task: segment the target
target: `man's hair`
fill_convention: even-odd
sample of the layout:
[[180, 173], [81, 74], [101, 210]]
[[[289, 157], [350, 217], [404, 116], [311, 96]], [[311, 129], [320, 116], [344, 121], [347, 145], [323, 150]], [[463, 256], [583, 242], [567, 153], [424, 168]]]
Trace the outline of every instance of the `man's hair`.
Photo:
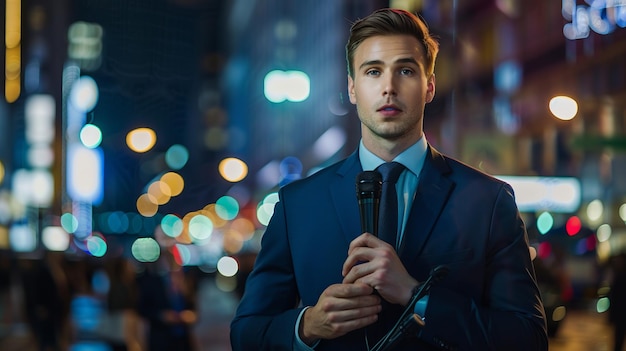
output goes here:
[[413, 14], [405, 10], [384, 8], [377, 10], [365, 18], [357, 20], [351, 27], [350, 32], [350, 36], [346, 45], [346, 56], [348, 71], [349, 75], [354, 79], [354, 70], [353, 63], [355, 51], [362, 42], [371, 37], [377, 36], [406, 34], [415, 37], [421, 43], [425, 56], [425, 60], [424, 64], [427, 77], [434, 73], [435, 60], [439, 49], [439, 43], [432, 37], [424, 20]]

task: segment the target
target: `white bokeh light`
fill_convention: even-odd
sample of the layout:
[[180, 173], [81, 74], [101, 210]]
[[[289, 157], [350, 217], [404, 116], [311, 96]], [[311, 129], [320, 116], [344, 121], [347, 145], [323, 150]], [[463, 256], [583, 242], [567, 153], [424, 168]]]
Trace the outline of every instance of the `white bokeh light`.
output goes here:
[[99, 146], [102, 140], [102, 133], [99, 127], [92, 124], [87, 124], [80, 130], [80, 139], [83, 145], [88, 148], [95, 148]]
[[69, 99], [70, 102], [77, 110], [85, 113], [91, 111], [97, 103], [99, 98], [99, 90], [97, 84], [94, 79], [88, 76], [83, 76], [75, 81], [72, 86]]
[[229, 256], [225, 256], [221, 258], [220, 258], [217, 263], [217, 268], [218, 272], [224, 276], [229, 277], [234, 276], [238, 271], [238, 265], [237, 261], [233, 258]]

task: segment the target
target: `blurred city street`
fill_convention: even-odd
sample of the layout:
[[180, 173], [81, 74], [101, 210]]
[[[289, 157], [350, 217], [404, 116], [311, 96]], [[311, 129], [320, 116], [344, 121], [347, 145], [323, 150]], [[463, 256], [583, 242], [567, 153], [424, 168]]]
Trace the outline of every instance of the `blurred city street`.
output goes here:
[[569, 312], [567, 317], [563, 320], [563, 324], [560, 328], [555, 337], [550, 339], [549, 351], [605, 351], [612, 350], [612, 332], [608, 323], [606, 314], [598, 314], [597, 312], [588, 310], [579, 310]]
[[[607, 313], [600, 314], [590, 309], [569, 311], [559, 328], [555, 336], [550, 339], [549, 351], [612, 351], [612, 332], [607, 320]], [[201, 348], [197, 351], [218, 351], [231, 350], [228, 338], [228, 326], [232, 312], [230, 309], [236, 304], [231, 295], [219, 291], [211, 286], [206, 286], [205, 306], [203, 310], [204, 317], [196, 329]]]
[[[236, 307], [237, 299], [234, 294], [221, 291], [215, 287], [213, 280], [205, 279], [200, 287], [199, 302], [199, 311], [201, 315], [198, 323], [194, 329], [198, 346], [198, 351], [230, 351], [229, 330], [229, 325]], [[607, 321], [607, 313], [601, 314], [589, 309], [569, 311], [559, 328], [555, 336], [550, 339], [550, 351], [607, 351], [612, 350], [612, 334], [610, 326]], [[0, 351], [37, 351], [31, 336], [25, 326], [21, 325], [4, 326], [2, 336], [0, 340]]]

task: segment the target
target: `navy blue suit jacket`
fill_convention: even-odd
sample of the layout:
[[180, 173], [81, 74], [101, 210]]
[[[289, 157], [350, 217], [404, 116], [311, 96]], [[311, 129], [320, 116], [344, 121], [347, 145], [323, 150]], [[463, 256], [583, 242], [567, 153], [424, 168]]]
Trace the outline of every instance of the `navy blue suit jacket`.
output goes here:
[[[447, 349], [470, 350], [548, 350], [544, 313], [529, 254], [526, 230], [515, 203], [512, 189], [509, 185], [439, 153], [429, 146], [402, 244], [397, 252], [410, 275], [420, 281], [425, 280], [432, 269], [441, 264], [448, 265], [449, 274], [432, 288], [426, 314], [426, 325], [415, 337], [407, 338], [396, 350], [426, 350]], [[296, 319], [303, 306], [314, 306], [325, 287], [342, 281], [341, 273], [350, 242], [361, 234], [359, 211], [355, 190], [355, 178], [362, 169], [356, 152], [347, 158], [306, 178], [287, 185], [280, 190], [280, 201], [263, 237], [262, 246], [231, 327], [231, 343], [234, 350], [292, 350]], [[366, 350], [363, 329], [332, 340], [322, 340], [315, 350]], [[390, 318], [394, 318], [394, 313], [383, 313]]]

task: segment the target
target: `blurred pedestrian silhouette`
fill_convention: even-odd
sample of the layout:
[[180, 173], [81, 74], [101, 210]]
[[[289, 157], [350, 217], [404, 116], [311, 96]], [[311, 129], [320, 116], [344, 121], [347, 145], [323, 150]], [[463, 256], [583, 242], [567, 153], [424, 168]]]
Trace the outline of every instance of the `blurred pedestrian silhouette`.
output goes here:
[[62, 266], [62, 256], [58, 253], [46, 252], [43, 259], [24, 259], [19, 261], [19, 265], [22, 281], [24, 303], [26, 320], [37, 342], [39, 351], [55, 351], [64, 349], [64, 327], [66, 326], [69, 308], [67, 279]]
[[175, 262], [169, 251], [164, 250], [161, 257], [156, 263], [147, 265], [147, 269], [139, 275], [137, 281], [139, 290], [138, 301], [138, 313], [147, 321], [147, 341], [148, 351], [190, 351], [195, 350], [192, 327], [197, 321], [195, 288], [193, 282], [187, 277], [183, 268]]
[[107, 298], [107, 316], [105, 326], [107, 340], [113, 351], [142, 351], [139, 328], [139, 317], [136, 310], [137, 302], [137, 288], [136, 283], [135, 268], [132, 262], [127, 258], [120, 256], [111, 259], [108, 263], [107, 269], [110, 280], [110, 288]]
[[623, 351], [626, 334], [626, 253], [621, 253], [611, 258], [611, 267], [613, 276], [612, 278], [610, 294], [610, 301], [609, 320], [614, 328], [614, 351]]

